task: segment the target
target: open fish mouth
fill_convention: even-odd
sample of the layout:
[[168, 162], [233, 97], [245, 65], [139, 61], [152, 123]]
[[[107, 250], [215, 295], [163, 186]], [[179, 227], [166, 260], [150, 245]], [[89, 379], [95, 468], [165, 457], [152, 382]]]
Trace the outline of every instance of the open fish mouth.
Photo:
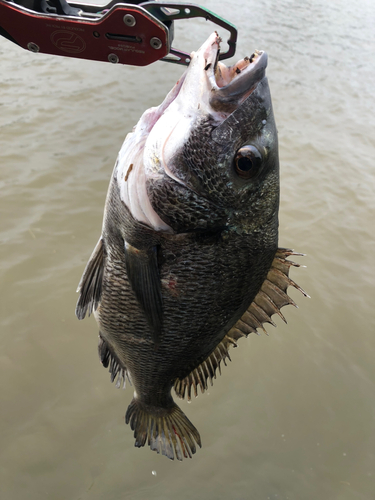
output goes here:
[[204, 67], [210, 84], [212, 94], [210, 98], [211, 107], [216, 111], [220, 110], [230, 112], [240, 105], [253, 90], [259, 81], [264, 77], [268, 59], [267, 54], [263, 51], [256, 50], [250, 57], [246, 56], [233, 65], [228, 67], [217, 59], [219, 58], [221, 39], [217, 33], [213, 33], [200, 50], [203, 50]]
[[[191, 62], [186, 74], [186, 80], [181, 88], [183, 92], [185, 87], [190, 87], [193, 79], [196, 85], [200, 81], [201, 92], [199, 98], [204, 101], [204, 92], [207, 93], [209, 107], [214, 111], [228, 113], [233, 112], [250, 94], [259, 82], [265, 75], [268, 59], [266, 52], [258, 50], [254, 51], [251, 56], [247, 56], [241, 59], [231, 66], [227, 66], [219, 60], [221, 38], [215, 31], [206, 41], [199, 50], [191, 54]], [[190, 95], [195, 93], [189, 91]]]
[[[232, 66], [228, 67], [224, 63], [219, 62], [217, 58], [214, 66], [214, 83], [211, 85], [218, 90], [231, 85], [236, 79], [236, 83], [238, 83], [240, 79], [242, 85], [249, 80], [250, 76], [252, 78], [254, 74], [258, 69], [261, 64], [265, 68], [264, 61], [266, 56], [265, 52], [256, 50], [251, 57], [246, 56], [246, 57], [240, 60]], [[206, 71], [211, 67], [205, 66]], [[210, 79], [212, 82], [213, 78], [210, 75]], [[242, 75], [241, 79], [238, 75]]]

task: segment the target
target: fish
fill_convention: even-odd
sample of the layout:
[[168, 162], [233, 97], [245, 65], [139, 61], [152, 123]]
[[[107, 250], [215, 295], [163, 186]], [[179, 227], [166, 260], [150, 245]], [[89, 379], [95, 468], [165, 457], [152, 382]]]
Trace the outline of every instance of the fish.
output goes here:
[[99, 358], [118, 387], [126, 385], [126, 379], [134, 388], [134, 395], [124, 418], [134, 432], [135, 447], [147, 446], [170, 459], [191, 458], [202, 445], [199, 432], [173, 399], [172, 388], [179, 399], [197, 396], [199, 387], [203, 394], [230, 358], [229, 349], [236, 346], [239, 339], [264, 328], [265, 323], [275, 324], [271, 317], [275, 314], [286, 320], [280, 310], [286, 304], [295, 304], [286, 292], [290, 285], [305, 293], [289, 276], [290, 267], [299, 265], [287, 259], [292, 255], [302, 255], [278, 246], [279, 176], [278, 141], [269, 87], [266, 75], [267, 53], [259, 50], [228, 68], [219, 59], [221, 38], [215, 31], [191, 57], [189, 66], [161, 104], [146, 111], [126, 138], [117, 158], [106, 198], [101, 236], [87, 264], [78, 287], [77, 316], [80, 320], [93, 313], [99, 326]]

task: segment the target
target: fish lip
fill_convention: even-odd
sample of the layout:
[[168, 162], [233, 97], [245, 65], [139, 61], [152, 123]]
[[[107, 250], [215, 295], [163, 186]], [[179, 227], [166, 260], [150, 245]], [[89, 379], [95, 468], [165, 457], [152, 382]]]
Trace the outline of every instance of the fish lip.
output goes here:
[[231, 66], [226, 66], [223, 62], [219, 61], [221, 39], [216, 31], [214, 32], [199, 49], [191, 54], [191, 62], [187, 72], [195, 76], [196, 80], [200, 80], [201, 89], [207, 92], [206, 96], [204, 100], [212, 111], [231, 113], [249, 96], [259, 82], [264, 78], [267, 65], [268, 57], [266, 52], [261, 50], [255, 50], [251, 57], [244, 57]]
[[[234, 87], [238, 86], [238, 81], [242, 84], [249, 81], [253, 82], [256, 77], [266, 69], [268, 61], [268, 56], [266, 52], [261, 50], [255, 50], [251, 57], [245, 57], [233, 65], [229, 67], [217, 60], [215, 66], [208, 68], [208, 76], [213, 91], [224, 92], [228, 92]], [[227, 75], [223, 78], [221, 73], [224, 69]], [[241, 70], [240, 68], [244, 66]]]
[[251, 58], [245, 57], [229, 68], [220, 62], [217, 65], [217, 69], [213, 68], [209, 68], [210, 72], [208, 76], [211, 86], [211, 93], [209, 101], [212, 108], [216, 111], [220, 111], [233, 112], [252, 92], [260, 81], [265, 77], [265, 73], [268, 61], [268, 54], [264, 51], [255, 51]]

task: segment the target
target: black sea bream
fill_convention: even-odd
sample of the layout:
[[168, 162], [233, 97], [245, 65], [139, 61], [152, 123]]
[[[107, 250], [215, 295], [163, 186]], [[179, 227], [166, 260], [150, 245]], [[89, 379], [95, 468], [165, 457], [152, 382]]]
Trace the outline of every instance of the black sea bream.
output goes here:
[[78, 289], [80, 293], [76, 313], [80, 320], [93, 311], [100, 329], [99, 356], [119, 385], [128, 378], [134, 387], [134, 397], [126, 412], [126, 421], [134, 431], [135, 446], [147, 445], [171, 459], [191, 456], [201, 444], [200, 434], [172, 399], [172, 387], [180, 398], [195, 396], [199, 385], [203, 393], [222, 362], [229, 358], [228, 349], [241, 337], [257, 331], [275, 313], [282, 317], [280, 307], [294, 302], [285, 293], [289, 285], [298, 286], [288, 278], [289, 267], [294, 264], [285, 259], [292, 251], [278, 248], [279, 169], [277, 134], [265, 70], [267, 63], [267, 53], [258, 51], [229, 68], [218, 61], [220, 38], [214, 32], [198, 51], [191, 54], [191, 64], [161, 105], [145, 112], [122, 146], [111, 179], [105, 206], [102, 234], [86, 267]]

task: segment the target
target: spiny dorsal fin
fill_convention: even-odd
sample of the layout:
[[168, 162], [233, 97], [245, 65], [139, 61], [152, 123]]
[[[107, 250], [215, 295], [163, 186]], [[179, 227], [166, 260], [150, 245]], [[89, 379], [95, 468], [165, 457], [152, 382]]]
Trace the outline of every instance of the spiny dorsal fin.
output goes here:
[[111, 351], [106, 342], [99, 334], [99, 338], [98, 351], [99, 357], [102, 364], [105, 368], [109, 367], [110, 377], [112, 382], [118, 377], [116, 384], [116, 388], [120, 388], [122, 384], [124, 390], [125, 389], [127, 377], [131, 386], [131, 382], [127, 370], [123, 365], [118, 359], [116, 355]]
[[291, 304], [297, 307], [293, 300], [286, 293], [288, 287], [292, 286], [298, 289], [304, 296], [309, 297], [294, 281], [289, 278], [289, 270], [291, 266], [300, 267], [299, 264], [286, 260], [289, 255], [303, 256], [303, 254], [295, 253], [289, 249], [279, 248], [276, 253], [269, 272], [260, 290], [249, 307], [242, 316], [226, 335], [209, 357], [182, 380], [177, 379], [174, 386], [176, 393], [180, 398], [185, 398], [185, 393], [190, 401], [192, 388], [196, 397], [198, 393], [197, 389], [199, 385], [202, 393], [208, 389], [208, 378], [212, 387], [217, 368], [221, 374], [220, 365], [222, 360], [226, 366], [226, 359], [230, 359], [228, 350], [231, 345], [237, 347], [238, 338], [246, 337], [251, 333], [259, 334], [257, 330], [261, 329], [267, 334], [263, 325], [267, 323], [276, 326], [271, 317], [276, 313], [286, 322], [280, 310], [283, 306]]
[[105, 252], [102, 238], [100, 238], [87, 264], [77, 289], [80, 294], [76, 307], [76, 315], [79, 320], [83, 320], [88, 310], [88, 316], [97, 308], [101, 298], [102, 288], [102, 281], [104, 269], [104, 258]]

